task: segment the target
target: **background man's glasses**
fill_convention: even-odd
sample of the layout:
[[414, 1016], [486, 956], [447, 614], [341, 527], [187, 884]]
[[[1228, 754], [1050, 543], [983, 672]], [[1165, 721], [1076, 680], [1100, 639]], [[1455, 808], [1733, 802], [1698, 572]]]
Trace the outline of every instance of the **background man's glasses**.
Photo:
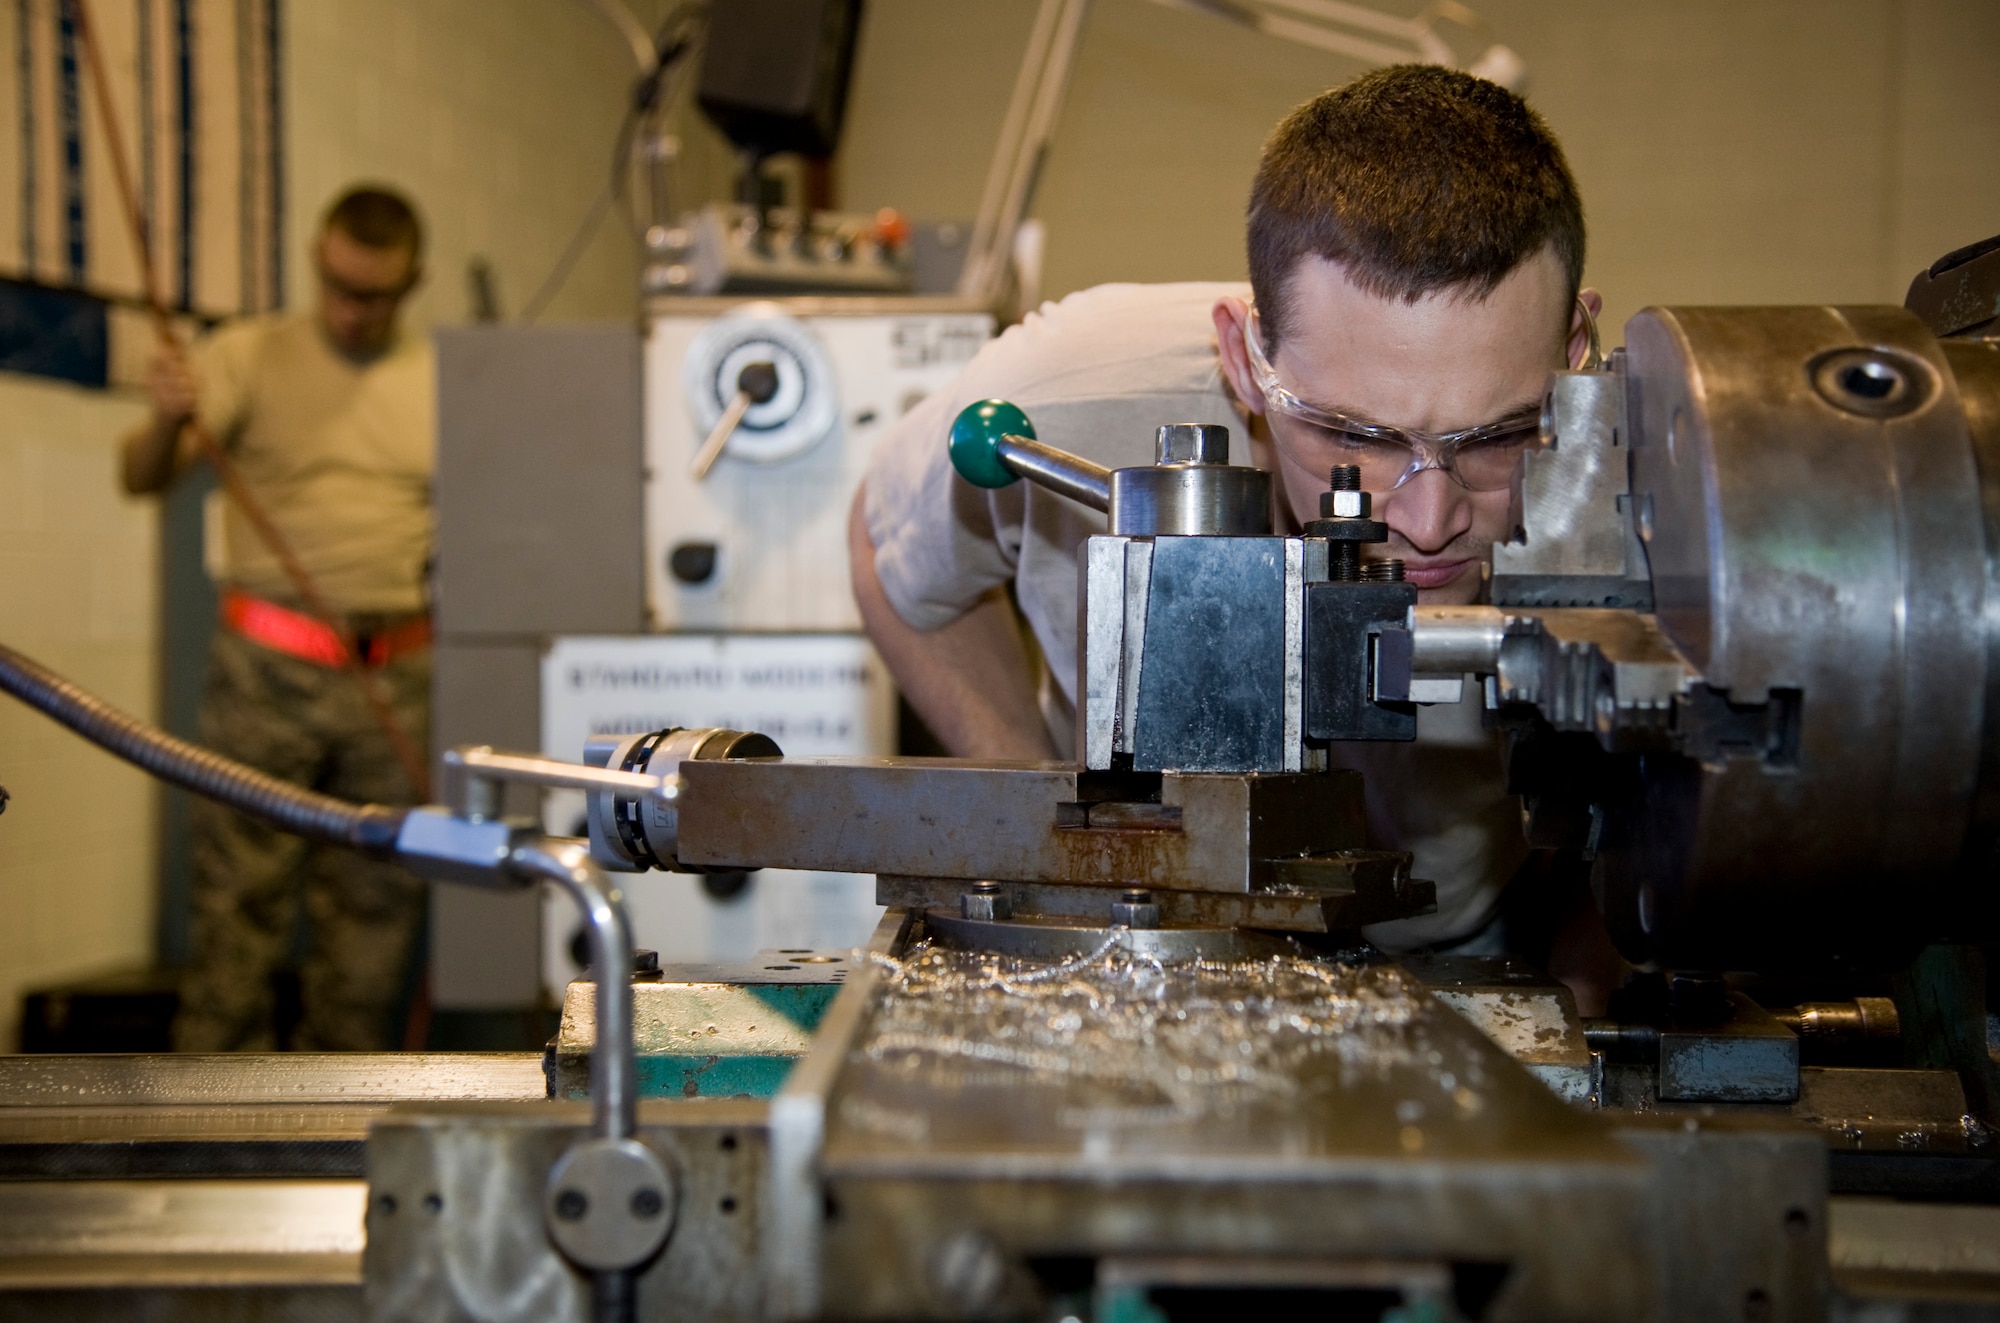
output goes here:
[[412, 286], [413, 281], [405, 281], [390, 289], [376, 289], [357, 287], [343, 281], [321, 269], [318, 275], [323, 287], [327, 293], [345, 302], [373, 307], [382, 307], [396, 302], [406, 295]]

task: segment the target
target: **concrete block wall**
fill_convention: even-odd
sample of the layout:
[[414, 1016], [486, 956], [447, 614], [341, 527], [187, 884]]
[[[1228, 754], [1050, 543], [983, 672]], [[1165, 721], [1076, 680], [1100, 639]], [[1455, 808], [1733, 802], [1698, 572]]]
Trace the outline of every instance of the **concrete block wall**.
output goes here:
[[[120, 494], [116, 476], [117, 438], [141, 416], [135, 398], [0, 373], [0, 642], [53, 668], [131, 713], [149, 717], [154, 709], [157, 613], [155, 579], [156, 509]], [[10, 698], [0, 698], [0, 782], [13, 796], [0, 824], [0, 1048], [13, 1050], [21, 993], [30, 987], [146, 962], [150, 957], [155, 923], [153, 886], [156, 796], [144, 775], [83, 742]]]

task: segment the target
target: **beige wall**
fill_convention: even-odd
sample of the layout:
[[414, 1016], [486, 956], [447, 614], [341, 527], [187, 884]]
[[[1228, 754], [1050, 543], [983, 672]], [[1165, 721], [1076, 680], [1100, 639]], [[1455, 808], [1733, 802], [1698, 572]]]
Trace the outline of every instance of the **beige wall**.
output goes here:
[[[1911, 275], [1948, 249], [2000, 231], [2000, 114], [1990, 83], [2000, 64], [2000, 4], [1971, 0], [1473, 0], [1498, 35], [1527, 59], [1530, 98], [1563, 137], [1585, 194], [1592, 239], [1588, 278], [1606, 292], [1610, 329], [1647, 302], [1900, 301]], [[1141, 0], [1095, 0], [1037, 211], [1050, 224], [1046, 291], [1055, 294], [1105, 281], [1241, 276], [1241, 211], [1261, 139], [1290, 106], [1360, 71], [1360, 65]], [[840, 173], [845, 204], [898, 206], [923, 219], [971, 215], [1034, 7], [1033, 0], [871, 0]], [[1413, 12], [1416, 4], [1373, 0], [1388, 12]]]
[[[427, 282], [410, 305], [411, 321], [419, 328], [468, 320], [467, 261], [482, 255], [496, 268], [502, 316], [517, 316], [555, 262], [574, 228], [609, 177], [613, 140], [636, 68], [623, 41], [584, 4], [561, 0], [289, 0], [285, 58], [290, 253], [297, 256], [288, 291], [293, 306], [305, 306], [313, 293], [305, 255], [323, 208], [345, 185], [364, 179], [393, 183], [415, 198], [431, 230]], [[607, 220], [543, 320], [611, 319], [634, 315], [637, 272], [633, 243], [615, 215]]]
[[[130, 400], [36, 379], [0, 374], [0, 642], [53, 668], [131, 713], [151, 713], [155, 669], [154, 508], [117, 494], [114, 437], [139, 418]], [[153, 860], [155, 796], [143, 775], [94, 749], [10, 698], [0, 698], [0, 781], [13, 795], [0, 824], [0, 1048], [12, 1050], [21, 992], [41, 983], [147, 961], [154, 933]]]

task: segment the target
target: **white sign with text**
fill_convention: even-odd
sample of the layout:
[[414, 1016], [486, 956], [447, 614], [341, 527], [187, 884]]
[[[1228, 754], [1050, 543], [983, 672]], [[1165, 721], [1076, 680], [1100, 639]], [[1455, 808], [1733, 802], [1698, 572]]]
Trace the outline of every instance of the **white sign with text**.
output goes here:
[[[857, 635], [684, 634], [628, 637], [569, 637], [553, 640], [543, 657], [541, 680], [542, 753], [577, 761], [591, 735], [635, 733], [669, 727], [722, 727], [767, 733], [788, 756], [886, 754], [895, 751], [895, 699], [886, 671], [865, 639]], [[663, 963], [741, 961], [764, 949], [848, 948], [864, 943], [879, 916], [872, 875], [762, 870], [734, 895], [721, 895], [699, 875], [650, 873], [627, 876], [623, 884], [639, 947], [657, 949]], [[572, 901], [550, 889], [543, 904], [544, 979], [555, 997], [580, 970], [573, 948], [580, 924]], [[554, 792], [544, 799], [545, 829], [563, 835], [582, 835], [583, 799], [576, 792]]]

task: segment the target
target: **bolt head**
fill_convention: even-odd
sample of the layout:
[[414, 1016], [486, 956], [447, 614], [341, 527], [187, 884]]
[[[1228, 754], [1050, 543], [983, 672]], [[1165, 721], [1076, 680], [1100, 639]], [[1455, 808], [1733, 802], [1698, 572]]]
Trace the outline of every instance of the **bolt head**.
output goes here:
[[1157, 464], [1201, 464], [1226, 465], [1229, 461], [1229, 434], [1227, 428], [1219, 425], [1181, 423], [1160, 426], [1157, 436]]
[[1141, 889], [1127, 889], [1111, 906], [1112, 925], [1137, 929], [1154, 929], [1160, 926], [1161, 920], [1159, 908], [1151, 892]]
[[1010, 898], [994, 883], [979, 883], [971, 890], [960, 894], [960, 914], [964, 919], [991, 922], [1010, 918], [1012, 911]]

